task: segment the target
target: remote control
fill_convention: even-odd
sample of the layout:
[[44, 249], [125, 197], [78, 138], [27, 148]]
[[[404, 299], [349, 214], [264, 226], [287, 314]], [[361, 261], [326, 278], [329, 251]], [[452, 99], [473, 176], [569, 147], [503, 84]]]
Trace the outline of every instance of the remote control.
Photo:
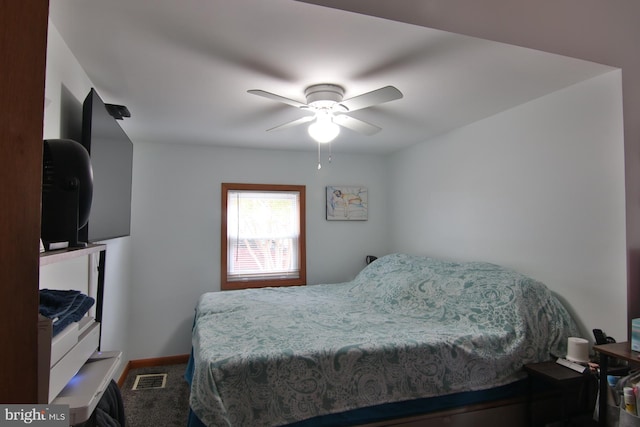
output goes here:
[[559, 364], [575, 371], [579, 373], [583, 374], [588, 368], [584, 366], [577, 363], [575, 363], [563, 358], [559, 358], [555, 361]]

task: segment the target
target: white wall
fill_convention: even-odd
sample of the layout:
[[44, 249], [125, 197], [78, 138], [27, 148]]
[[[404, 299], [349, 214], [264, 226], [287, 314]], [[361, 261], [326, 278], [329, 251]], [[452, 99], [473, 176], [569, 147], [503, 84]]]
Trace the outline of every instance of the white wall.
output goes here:
[[591, 339], [591, 328], [599, 327], [622, 342], [626, 339], [626, 280], [624, 162], [622, 124], [621, 71], [615, 71], [583, 82], [395, 154], [389, 164], [392, 185], [389, 199], [393, 250], [459, 260], [480, 260], [506, 265], [544, 282], [563, 299], [578, 318], [585, 333]]
[[[299, 183], [307, 186], [307, 254], [309, 283], [349, 281], [364, 265], [364, 255], [399, 251], [459, 259], [478, 259], [508, 265], [548, 284], [569, 306], [587, 331], [598, 326], [621, 341], [626, 337], [626, 288], [624, 220], [624, 176], [620, 84], [620, 73], [616, 71], [555, 93], [387, 157], [335, 154], [333, 163], [316, 171], [316, 153], [218, 148], [180, 144], [159, 146], [150, 142], [134, 141], [132, 236], [107, 242], [108, 248], [103, 333], [103, 348], [124, 350], [124, 361], [188, 353], [190, 346], [190, 331], [196, 299], [204, 292], [219, 290], [220, 228], [220, 182]], [[92, 85], [54, 28], [50, 25], [46, 89], [45, 138], [78, 136], [82, 101]], [[324, 218], [324, 186], [334, 184], [368, 186], [370, 203], [368, 222], [327, 222]]]
[[[49, 22], [45, 92], [46, 102], [43, 133], [44, 139], [65, 138], [80, 140], [81, 135], [82, 103], [92, 86], [91, 82], [60, 36], [54, 25]], [[129, 314], [130, 310], [129, 301], [131, 267], [130, 260], [130, 237], [125, 237], [102, 242], [107, 245], [106, 265], [101, 345], [102, 351], [119, 350], [123, 352], [123, 361], [129, 361], [128, 348]], [[89, 275], [89, 259], [87, 258], [46, 266], [40, 270], [40, 288], [75, 289], [88, 293], [87, 282]], [[124, 362], [116, 374], [116, 379], [125, 367]]]
[[[384, 157], [372, 155], [347, 155], [334, 153], [331, 165], [325, 157], [321, 171], [316, 170], [317, 156], [316, 152], [275, 151], [208, 147], [184, 144], [166, 145], [136, 142], [134, 153], [133, 205], [132, 212], [133, 278], [131, 300], [130, 346], [132, 359], [184, 354], [190, 352], [191, 338], [190, 331], [197, 299], [203, 292], [220, 290], [220, 187], [222, 182], [306, 185], [307, 279], [308, 284], [329, 283], [351, 280], [365, 265], [365, 255], [385, 252], [388, 239], [386, 208], [387, 181]], [[325, 186], [337, 184], [367, 186], [369, 193], [369, 221], [325, 221]]]
[[[132, 236], [107, 241], [107, 265], [104, 301], [102, 346], [104, 350], [123, 350], [123, 361], [188, 353], [190, 346], [190, 329], [196, 300], [201, 293], [219, 289], [220, 182], [304, 183], [307, 187], [307, 276], [309, 284], [350, 280], [364, 265], [364, 255], [381, 253], [386, 250], [386, 211], [383, 206], [387, 182], [381, 156], [357, 156], [334, 153], [331, 165], [323, 152], [323, 170], [316, 170], [317, 153], [222, 149], [186, 145], [162, 146], [134, 141]], [[82, 103], [93, 84], [50, 22], [48, 46], [44, 138], [65, 138], [80, 139]], [[369, 220], [364, 222], [326, 222], [324, 214], [325, 186], [333, 184], [362, 185], [369, 187]], [[86, 283], [88, 263], [80, 261], [45, 267], [41, 273], [41, 286], [55, 288], [82, 288]]]

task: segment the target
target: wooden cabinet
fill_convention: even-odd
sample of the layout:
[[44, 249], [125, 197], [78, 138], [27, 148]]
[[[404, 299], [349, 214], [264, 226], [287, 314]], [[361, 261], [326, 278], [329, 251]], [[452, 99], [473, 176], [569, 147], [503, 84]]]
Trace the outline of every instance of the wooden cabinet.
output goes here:
[[[588, 421], [592, 416], [595, 397], [595, 377], [588, 371], [582, 374], [559, 364], [555, 360], [524, 365], [524, 370], [528, 373], [529, 379], [528, 416], [530, 425], [535, 425], [532, 407], [534, 380], [541, 380], [553, 389], [559, 392], [560, 402], [560, 414], [563, 425], [589, 425]], [[552, 412], [548, 410], [542, 416], [549, 417]], [[547, 423], [551, 419], [545, 419]]]
[[39, 338], [40, 348], [38, 366], [39, 373], [38, 396], [39, 403], [69, 405], [69, 420], [71, 425], [83, 422], [89, 418], [117, 370], [121, 357], [121, 351], [100, 352], [100, 346], [104, 277], [104, 271], [106, 259], [106, 245], [92, 245], [82, 248], [66, 249], [41, 253], [40, 264], [42, 266], [99, 253], [98, 276], [96, 299], [96, 318], [86, 316], [80, 321], [69, 326], [53, 337], [51, 320], [40, 315], [39, 324]]
[[3, 184], [0, 194], [0, 285], [0, 340], [2, 347], [0, 354], [0, 402], [7, 404], [37, 403], [37, 370], [38, 256], [38, 240], [40, 236], [40, 215], [43, 123], [48, 12], [48, 0], [2, 1], [0, 17], [0, 61], [2, 68], [0, 84], [0, 174]]

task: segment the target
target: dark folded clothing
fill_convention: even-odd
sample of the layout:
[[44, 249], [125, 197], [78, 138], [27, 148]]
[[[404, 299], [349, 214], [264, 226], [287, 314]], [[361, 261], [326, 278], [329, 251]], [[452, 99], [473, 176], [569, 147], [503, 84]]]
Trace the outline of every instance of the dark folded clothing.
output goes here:
[[53, 337], [73, 322], [79, 321], [89, 310], [93, 305], [96, 300], [76, 290], [60, 290], [40, 289], [40, 296], [39, 313], [53, 320]]

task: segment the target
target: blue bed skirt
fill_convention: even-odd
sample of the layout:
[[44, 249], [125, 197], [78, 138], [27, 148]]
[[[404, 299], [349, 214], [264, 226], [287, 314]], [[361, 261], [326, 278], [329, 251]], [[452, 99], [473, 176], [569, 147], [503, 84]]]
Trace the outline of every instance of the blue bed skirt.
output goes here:
[[[503, 386], [487, 390], [464, 392], [442, 396], [391, 403], [357, 409], [337, 414], [320, 416], [286, 425], [288, 427], [345, 427], [413, 416], [475, 404], [521, 396], [525, 396], [528, 391], [528, 383], [526, 379]], [[207, 427], [190, 408], [188, 422], [188, 427]], [[185, 378], [190, 385], [193, 374], [193, 358], [191, 356], [185, 374]]]

